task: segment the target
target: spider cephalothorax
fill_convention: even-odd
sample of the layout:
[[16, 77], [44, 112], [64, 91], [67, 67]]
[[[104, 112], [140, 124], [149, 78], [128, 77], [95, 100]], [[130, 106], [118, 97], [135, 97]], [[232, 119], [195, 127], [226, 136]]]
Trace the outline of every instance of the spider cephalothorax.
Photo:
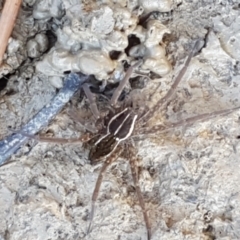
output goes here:
[[89, 159], [93, 162], [94, 162], [104, 157], [106, 157], [110, 155], [117, 147], [120, 143], [128, 139], [131, 135], [134, 129], [135, 123], [137, 118], [137, 114], [133, 113], [133, 111], [129, 108], [124, 108], [124, 109], [115, 114], [109, 121], [107, 126], [106, 129], [106, 134], [102, 136], [95, 142], [91, 148], [89, 155]]

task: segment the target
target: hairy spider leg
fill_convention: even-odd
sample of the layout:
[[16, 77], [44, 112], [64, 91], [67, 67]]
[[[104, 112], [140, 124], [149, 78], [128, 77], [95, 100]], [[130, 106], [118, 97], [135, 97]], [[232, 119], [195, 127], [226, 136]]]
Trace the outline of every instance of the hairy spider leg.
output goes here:
[[229, 109], [222, 110], [211, 112], [213, 113], [206, 113], [195, 116], [182, 120], [178, 122], [172, 123], [167, 123], [166, 125], [162, 124], [159, 124], [155, 126], [150, 129], [143, 129], [142, 133], [139, 134], [145, 133], [143, 134], [149, 134], [158, 132], [159, 133], [167, 131], [171, 129], [177, 128], [182, 126], [186, 126], [194, 123], [200, 121], [206, 121], [213, 118], [223, 115], [226, 115], [231, 113], [236, 110], [240, 109], [240, 106]]
[[140, 60], [133, 65], [129, 67], [123, 79], [120, 81], [119, 85], [114, 92], [112, 97], [110, 101], [110, 104], [113, 106], [115, 106], [117, 102], [119, 97], [123, 90], [130, 78], [135, 68], [137, 68], [142, 62], [142, 60]]
[[123, 150], [124, 149], [120, 146], [118, 146], [115, 151], [110, 154], [105, 160], [98, 176], [97, 182], [96, 182], [93, 194], [92, 195], [92, 200], [89, 223], [87, 230], [87, 235], [90, 233], [93, 220], [94, 216], [95, 208], [95, 204], [99, 194], [101, 185], [103, 178], [103, 176], [106, 171], [108, 166], [118, 158], [121, 154]]
[[163, 98], [162, 98], [154, 105], [152, 109], [151, 109], [143, 116], [141, 122], [142, 120], [143, 124], [147, 123], [149, 119], [153, 116], [155, 112], [161, 110], [168, 102], [176, 91], [177, 88], [185, 73], [186, 72], [190, 62], [195, 53], [195, 52], [201, 50], [199, 49], [200, 47], [201, 41], [196, 41], [192, 50], [186, 60], [183, 67], [177, 76], [173, 84], [169, 90]]
[[135, 153], [134, 148], [132, 144], [131, 143], [129, 147], [127, 144], [127, 151], [129, 159], [131, 171], [133, 179], [134, 184], [136, 189], [137, 196], [139, 201], [139, 204], [142, 210], [143, 215], [147, 231], [147, 239], [150, 240], [151, 238], [151, 227], [150, 223], [145, 206], [145, 204], [141, 190], [139, 184], [138, 173], [136, 168], [137, 164], [136, 163], [138, 160], [137, 154]]
[[86, 123], [85, 123], [83, 118], [80, 115], [77, 109], [73, 110], [75, 109], [70, 109], [69, 111], [68, 109], [68, 114], [73, 121], [80, 124], [83, 128], [92, 133], [97, 133], [98, 131], [96, 127], [90, 126], [86, 126]]
[[[140, 60], [133, 65], [129, 67], [124, 77], [121, 81], [118, 87], [116, 88], [110, 101], [110, 105], [113, 106], [115, 106], [117, 102], [119, 97], [123, 90], [130, 78], [135, 68], [137, 68], [142, 62], [142, 60]], [[96, 119], [98, 119], [100, 118], [100, 114], [97, 106], [95, 96], [91, 91], [88, 83], [84, 83], [82, 86], [82, 87], [87, 98], [90, 104], [90, 108], [92, 113]]]
[[77, 138], [64, 139], [64, 138], [46, 137], [41, 136], [37, 135], [31, 135], [21, 131], [17, 133], [19, 133], [31, 139], [33, 139], [40, 142], [58, 143], [63, 144], [73, 143], [84, 142], [88, 142], [92, 137], [93, 136], [89, 133], [83, 134], [81, 137]]
[[82, 86], [82, 87], [87, 98], [89, 102], [91, 111], [92, 111], [92, 113], [96, 119], [99, 119], [100, 117], [100, 115], [96, 102], [95, 94], [94, 94], [90, 91], [89, 84], [85, 83]]

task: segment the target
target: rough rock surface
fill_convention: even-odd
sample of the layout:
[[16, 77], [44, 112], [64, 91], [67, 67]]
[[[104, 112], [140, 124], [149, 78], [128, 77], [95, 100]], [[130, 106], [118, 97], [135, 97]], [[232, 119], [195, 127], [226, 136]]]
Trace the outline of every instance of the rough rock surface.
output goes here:
[[[91, 197], [101, 164], [93, 167], [88, 159], [88, 149], [83, 148], [82, 143], [65, 145], [44, 143], [33, 144], [32, 140], [10, 159], [9, 163], [0, 167], [0, 239], [18, 240], [23, 239], [55, 240], [59, 239], [130, 240], [146, 239], [146, 229], [135, 192], [129, 165], [127, 159], [120, 159], [113, 163], [105, 175], [95, 213], [93, 229], [90, 235], [85, 237], [91, 204]], [[224, 115], [161, 134], [142, 135], [136, 142], [136, 147], [141, 158], [139, 180], [152, 226], [152, 240], [177, 239], [201, 240], [216, 239], [240, 239], [240, 176], [239, 172], [240, 162], [240, 110]], [[194, 57], [186, 74], [170, 104], [150, 122], [153, 126], [161, 121], [172, 122], [200, 114], [240, 106], [240, 10], [239, 1], [230, 0], [184, 1], [171, 1], [171, 13], [155, 13], [155, 17], [171, 31], [162, 39], [166, 46], [167, 58], [174, 68], [164, 77], [147, 80], [143, 89], [135, 89], [136, 97], [147, 96], [161, 83], [158, 93], [154, 95], [149, 106], [166, 93], [170, 87], [176, 74], [180, 69], [193, 44], [196, 39], [206, 39], [206, 44], [199, 55]], [[35, 71], [35, 66], [50, 54], [49, 49], [58, 47], [56, 40], [58, 32], [79, 7], [79, 1], [51, 0], [24, 0], [13, 36], [9, 43], [8, 51], [5, 58], [6, 67], [0, 70], [1, 78], [0, 107], [0, 136], [2, 140], [12, 132], [8, 129], [17, 130], [37, 113], [56, 93], [55, 87], [61, 87], [62, 73], [51, 78]], [[76, 96], [42, 133], [65, 138], [72, 138], [81, 135], [84, 131], [82, 127], [72, 121], [66, 111], [73, 106], [86, 110], [85, 100], [75, 103], [80, 98]], [[96, 1], [84, 1], [85, 10], [101, 9], [101, 5], [95, 7]], [[125, 1], [114, 1], [121, 5], [124, 10]], [[67, 17], [64, 11], [74, 5], [69, 12]], [[134, 7], [139, 1], [129, 1]], [[113, 1], [104, 1], [111, 7]], [[111, 13], [105, 9], [104, 16]], [[113, 28], [110, 22], [107, 29]], [[72, 51], [80, 51], [76, 47]]]

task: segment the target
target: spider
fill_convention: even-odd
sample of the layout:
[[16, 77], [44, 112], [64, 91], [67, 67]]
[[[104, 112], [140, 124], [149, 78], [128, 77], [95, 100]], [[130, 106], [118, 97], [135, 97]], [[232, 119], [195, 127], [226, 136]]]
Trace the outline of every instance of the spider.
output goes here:
[[158, 124], [151, 128], [147, 124], [157, 110], [158, 112], [165, 107], [171, 99], [175, 92], [186, 71], [191, 60], [195, 53], [199, 51], [201, 43], [197, 41], [185, 62], [183, 67], [175, 79], [170, 89], [165, 96], [161, 99], [150, 109], [145, 108], [142, 112], [131, 105], [131, 101], [126, 100], [120, 103], [120, 107], [116, 106], [120, 95], [134, 70], [136, 68], [142, 63], [139, 61], [128, 69], [124, 78], [114, 92], [110, 101], [110, 104], [114, 110], [112, 113], [111, 111], [102, 118], [99, 112], [94, 97], [89, 88], [88, 84], [83, 84], [83, 89], [89, 101], [91, 110], [98, 123], [95, 129], [90, 129], [87, 133], [76, 139], [67, 139], [40, 137], [36, 138], [40, 141], [63, 143], [84, 142], [88, 142], [90, 146], [89, 159], [93, 165], [101, 161], [104, 162], [99, 173], [92, 196], [92, 200], [89, 223], [87, 231], [87, 235], [91, 232], [92, 223], [94, 219], [95, 204], [97, 200], [104, 175], [109, 165], [118, 159], [118, 157], [122, 156], [129, 161], [134, 184], [146, 227], [147, 233], [147, 239], [151, 240], [151, 226], [140, 187], [138, 181], [138, 174], [136, 162], [140, 159], [139, 158], [134, 147], [134, 140], [133, 136], [144, 133], [163, 132], [173, 128], [194, 123], [195, 121], [206, 120], [219, 115], [227, 114], [239, 108], [239, 107], [207, 113], [169, 124]]

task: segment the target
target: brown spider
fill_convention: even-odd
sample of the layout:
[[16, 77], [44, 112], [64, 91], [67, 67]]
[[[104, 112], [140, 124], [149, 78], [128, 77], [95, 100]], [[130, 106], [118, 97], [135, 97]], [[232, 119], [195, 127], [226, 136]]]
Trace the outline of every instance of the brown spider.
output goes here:
[[147, 231], [147, 239], [151, 240], [151, 225], [146, 210], [144, 201], [138, 181], [138, 173], [136, 163], [139, 157], [136, 153], [133, 143], [133, 139], [132, 136], [141, 133], [163, 132], [164, 131], [181, 126], [193, 123], [200, 120], [206, 120], [218, 115], [227, 114], [235, 110], [240, 108], [240, 107], [203, 114], [173, 123], [164, 125], [160, 124], [156, 125], [152, 128], [148, 128], [147, 125], [148, 121], [152, 118], [155, 112], [163, 109], [170, 100], [184, 75], [194, 53], [200, 49], [200, 43], [198, 40], [187, 59], [182, 69], [179, 73], [170, 89], [164, 97], [158, 101], [152, 109], [138, 113], [127, 101], [123, 102], [122, 106], [117, 108], [116, 105], [118, 99], [123, 89], [135, 68], [141, 64], [141, 60], [129, 68], [124, 78], [120, 83], [118, 87], [115, 91], [111, 99], [110, 103], [115, 110], [115, 113], [110, 112], [102, 119], [101, 118], [94, 97], [87, 84], [83, 84], [83, 89], [90, 103], [91, 110], [97, 121], [102, 120], [102, 124], [96, 130], [98, 132], [93, 135], [88, 133], [77, 139], [71, 139], [51, 138], [39, 137], [38, 139], [42, 141], [63, 143], [84, 142], [90, 141], [89, 142], [91, 146], [89, 156], [89, 158], [92, 164], [96, 163], [102, 160], [103, 164], [98, 176], [98, 178], [93, 192], [90, 216], [90, 222], [87, 231], [87, 235], [90, 231], [94, 216], [95, 205], [100, 189], [104, 174], [108, 166], [124, 153], [124, 157], [130, 162], [130, 166], [135, 187], [138, 198], [142, 211]]

